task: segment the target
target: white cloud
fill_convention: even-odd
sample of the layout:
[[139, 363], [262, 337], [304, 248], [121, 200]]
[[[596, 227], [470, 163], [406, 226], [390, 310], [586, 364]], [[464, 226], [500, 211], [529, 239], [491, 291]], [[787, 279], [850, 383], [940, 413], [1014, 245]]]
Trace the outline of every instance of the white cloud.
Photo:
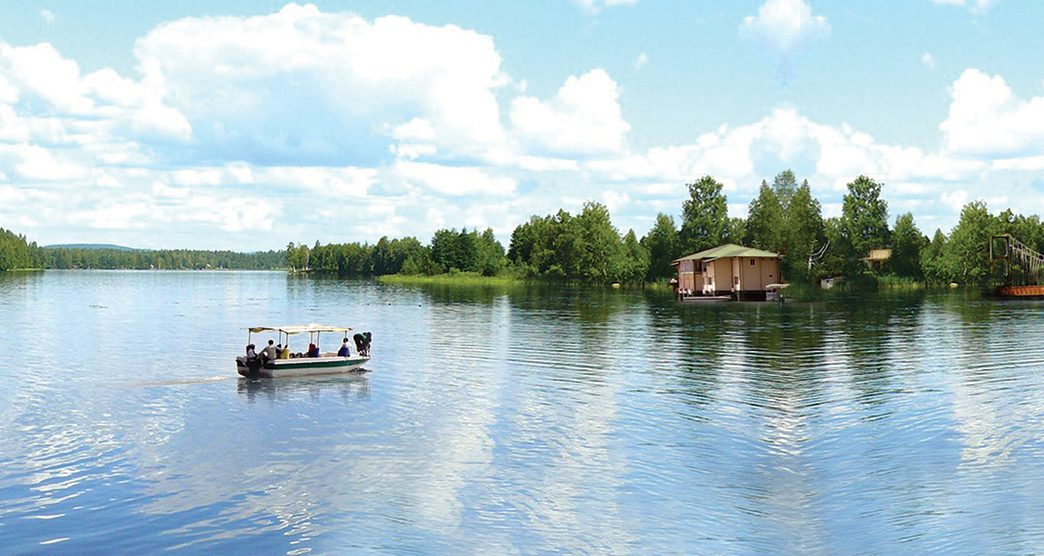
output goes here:
[[50, 25], [54, 23], [56, 18], [54, 13], [47, 9], [42, 9], [39, 13], [39, 17], [45, 24]]
[[932, 0], [933, 4], [967, 7], [973, 12], [981, 13], [986, 11], [1000, 0]]
[[604, 70], [596, 69], [577, 77], [571, 75], [548, 103], [533, 97], [521, 96], [513, 100], [510, 115], [512, 130], [527, 151], [553, 155], [578, 156], [605, 155], [619, 152], [624, 148], [630, 125], [623, 119], [618, 101], [619, 93], [617, 84]]
[[[601, 200], [613, 209], [615, 225], [644, 233], [656, 211], [678, 212], [687, 182], [708, 173], [726, 184], [731, 213], [741, 213], [760, 182], [787, 168], [809, 179], [827, 214], [838, 212], [843, 185], [861, 173], [887, 183], [885, 193], [893, 207], [918, 207], [918, 221], [947, 223], [982, 182], [1008, 176], [1012, 187], [1000, 186], [990, 202], [1032, 195], [1030, 183], [1044, 166], [1044, 96], [1020, 100], [1002, 79], [970, 68], [954, 84], [950, 114], [940, 126], [943, 148], [936, 151], [880, 141], [847, 125], [815, 122], [794, 108], [777, 108], [757, 118], [696, 132], [691, 140], [634, 151], [617, 82], [602, 68], [570, 77], [548, 98], [526, 92], [525, 81], [505, 76], [493, 38], [453, 26], [428, 26], [398, 16], [373, 20], [291, 4], [277, 13], [259, 17], [191, 18], [160, 25], [134, 47], [142, 73], [129, 78], [107, 68], [87, 73], [48, 44], [16, 48], [0, 42], [0, 221], [21, 222], [28, 213], [46, 229], [134, 238], [156, 246], [170, 246], [174, 236], [202, 247], [224, 247], [256, 230], [272, 230], [264, 236], [330, 241], [375, 240], [374, 234], [427, 236], [444, 225], [493, 226], [502, 239], [531, 215], [579, 209], [585, 200]], [[743, 27], [783, 53], [830, 29], [805, 3], [769, 1]], [[270, 239], [255, 237], [249, 247], [271, 248]], [[643, 52], [633, 63], [638, 70], [649, 60]]]
[[389, 16], [369, 21], [349, 13], [321, 13], [315, 6], [290, 4], [275, 14], [251, 17], [187, 18], [160, 25], [136, 43], [135, 54], [144, 73], [144, 83], [186, 116], [205, 155], [268, 164], [301, 159], [329, 164], [372, 163], [384, 156], [391, 141], [418, 142], [417, 132], [423, 131], [424, 143], [438, 146], [438, 152], [451, 157], [480, 157], [505, 143], [495, 92], [509, 81], [500, 68], [501, 60], [491, 37], [450, 25], [438, 27], [417, 23], [403, 17]]
[[959, 212], [964, 205], [969, 201], [969, 195], [967, 191], [963, 190], [957, 190], [944, 193], [940, 196], [940, 200], [954, 212]]
[[1006, 158], [1040, 155], [1044, 148], [1044, 96], [1038, 96], [1025, 101], [1018, 99], [1001, 76], [990, 76], [977, 69], [971, 68], [964, 71], [951, 88], [952, 101], [947, 119], [938, 126], [943, 133], [944, 144], [949, 151], [964, 155]]
[[646, 52], [641, 52], [636, 58], [633, 65], [635, 70], [640, 70], [648, 64], [649, 58]]
[[877, 144], [868, 134], [855, 131], [846, 125], [835, 127], [814, 123], [793, 109], [777, 109], [768, 116], [754, 123], [733, 128], [724, 126], [715, 132], [702, 134], [693, 144], [649, 149], [644, 155], [631, 155], [610, 160], [588, 162], [585, 167], [606, 179], [618, 181], [645, 179], [663, 183], [679, 183], [706, 174], [715, 176], [731, 189], [750, 190], [762, 179], [788, 167], [815, 177], [832, 186], [841, 187], [857, 175], [868, 174], [886, 180], [950, 180], [959, 179], [984, 168], [982, 162], [926, 153], [917, 148]]
[[578, 5], [585, 13], [591, 14], [595, 14], [606, 8], [636, 4], [639, 0], [572, 0], [574, 4]]
[[454, 196], [471, 195], [506, 195], [516, 190], [516, 183], [513, 178], [491, 175], [478, 168], [470, 167], [453, 167], [427, 163], [399, 161], [392, 170], [393, 174], [411, 185], [418, 186], [446, 195]]
[[825, 17], [812, 15], [811, 7], [802, 0], [765, 0], [758, 12], [757, 16], [746, 16], [740, 26], [741, 33], [770, 46], [780, 53], [785, 55], [800, 46], [828, 34], [831, 27]]
[[932, 70], [936, 69], [936, 64], [933, 55], [929, 52], [925, 51], [922, 55], [920, 59], [923, 65], [928, 68]]

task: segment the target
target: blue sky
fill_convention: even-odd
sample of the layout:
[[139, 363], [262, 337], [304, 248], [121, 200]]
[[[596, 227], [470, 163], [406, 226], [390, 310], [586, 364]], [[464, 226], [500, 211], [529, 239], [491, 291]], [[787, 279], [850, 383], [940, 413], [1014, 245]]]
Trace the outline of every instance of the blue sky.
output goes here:
[[992, 209], [1041, 214], [1044, 161], [1044, 7], [1004, 0], [909, 0], [868, 3], [786, 0], [735, 2], [660, 2], [649, 0], [567, 0], [532, 2], [182, 2], [151, 5], [134, 2], [9, 2], [0, 5], [0, 226], [19, 231], [42, 243], [101, 242], [146, 247], [265, 249], [296, 242], [374, 241], [381, 236], [415, 235], [426, 242], [438, 227], [492, 227], [506, 244], [512, 229], [531, 215], [579, 209], [587, 199], [606, 203], [618, 228], [645, 234], [658, 212], [678, 215], [688, 182], [708, 173], [725, 183], [732, 215], [742, 216], [760, 181], [788, 168], [809, 180], [827, 215], [837, 215], [845, 183], [862, 173], [883, 182], [891, 218], [910, 210], [925, 233], [952, 227], [964, 202], [982, 198]]

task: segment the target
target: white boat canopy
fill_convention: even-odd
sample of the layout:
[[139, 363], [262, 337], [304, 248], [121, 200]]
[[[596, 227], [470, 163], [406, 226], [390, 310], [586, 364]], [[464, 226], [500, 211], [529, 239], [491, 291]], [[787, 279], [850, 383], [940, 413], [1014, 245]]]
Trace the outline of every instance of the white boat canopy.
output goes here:
[[304, 333], [329, 332], [334, 332], [345, 333], [350, 332], [354, 329], [347, 327], [342, 327], [317, 324], [308, 324], [304, 325], [290, 325], [266, 327], [252, 327], [247, 329], [252, 333], [271, 331], [281, 332], [288, 335]]

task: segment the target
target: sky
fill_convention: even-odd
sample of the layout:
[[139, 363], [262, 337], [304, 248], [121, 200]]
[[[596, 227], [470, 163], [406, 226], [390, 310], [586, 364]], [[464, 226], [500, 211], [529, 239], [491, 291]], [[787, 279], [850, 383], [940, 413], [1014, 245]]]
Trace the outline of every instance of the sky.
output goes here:
[[846, 184], [862, 174], [881, 182], [891, 219], [910, 211], [923, 232], [950, 231], [965, 203], [981, 199], [994, 211], [1044, 213], [1044, 4], [1006, 0], [759, 1], [545, 0], [511, 2], [418, 0], [297, 3], [210, 0], [161, 3], [5, 0], [0, 6], [0, 224], [40, 243], [111, 243], [143, 248], [280, 249], [289, 242], [374, 242], [381, 237], [415, 236], [426, 243], [437, 228], [492, 228], [506, 246], [514, 227], [535, 215], [579, 211], [587, 200], [606, 204], [619, 230], [646, 234], [660, 211], [679, 219], [687, 184], [709, 174], [724, 184], [731, 216], [743, 216], [760, 183], [789, 168], [810, 184], [826, 216], [838, 216]]

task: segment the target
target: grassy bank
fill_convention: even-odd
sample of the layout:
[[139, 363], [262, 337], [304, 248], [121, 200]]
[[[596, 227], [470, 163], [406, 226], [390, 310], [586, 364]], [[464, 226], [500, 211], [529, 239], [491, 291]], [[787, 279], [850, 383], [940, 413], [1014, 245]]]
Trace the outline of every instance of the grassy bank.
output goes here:
[[476, 286], [506, 286], [523, 284], [527, 281], [511, 275], [485, 276], [475, 273], [450, 273], [437, 275], [407, 275], [403, 274], [383, 275], [376, 278], [378, 282], [388, 284], [415, 285], [453, 285]]

